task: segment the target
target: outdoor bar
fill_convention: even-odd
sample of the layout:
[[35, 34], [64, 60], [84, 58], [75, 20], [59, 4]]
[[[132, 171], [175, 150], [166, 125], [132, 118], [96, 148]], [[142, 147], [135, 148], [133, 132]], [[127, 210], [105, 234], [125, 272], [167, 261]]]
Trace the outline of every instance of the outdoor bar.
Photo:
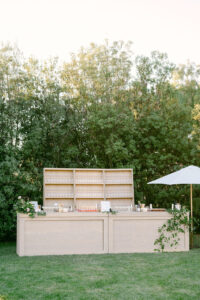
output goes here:
[[[17, 255], [22, 256], [46, 255], [83, 254], [118, 253], [150, 252], [154, 252], [155, 247], [154, 243], [158, 235], [158, 228], [164, 224], [170, 218], [170, 214], [164, 210], [148, 209], [144, 207], [137, 210], [134, 201], [133, 176], [132, 169], [62, 169], [44, 168], [43, 208], [46, 212], [46, 216], [38, 216], [31, 218], [26, 214], [18, 214], [17, 221]], [[185, 232], [178, 235], [180, 239], [178, 245], [173, 247], [168, 247], [165, 251], [189, 251], [189, 233], [187, 229]]]

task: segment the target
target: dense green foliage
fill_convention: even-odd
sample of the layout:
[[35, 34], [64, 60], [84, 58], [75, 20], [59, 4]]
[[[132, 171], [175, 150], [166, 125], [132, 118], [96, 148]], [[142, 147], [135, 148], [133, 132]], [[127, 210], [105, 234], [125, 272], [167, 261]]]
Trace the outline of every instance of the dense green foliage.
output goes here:
[[[116, 42], [112, 44], [106, 42], [101, 46], [93, 44], [87, 49], [81, 49], [79, 53], [72, 56], [70, 61], [61, 65], [54, 59], [41, 63], [34, 58], [25, 59], [18, 49], [7, 46], [0, 49], [0, 239], [14, 239], [16, 215], [13, 205], [19, 195], [42, 202], [42, 173], [44, 167], [100, 167], [104, 168], [131, 167], [134, 171], [134, 177], [136, 201], [141, 200], [147, 203], [151, 203], [155, 206], [170, 207], [171, 203], [177, 201], [188, 204], [189, 188], [185, 186], [170, 187], [164, 186], [148, 186], [146, 182], [188, 165], [199, 164], [199, 151], [200, 147], [199, 136], [200, 70], [198, 66], [192, 65], [176, 67], [168, 61], [167, 55], [153, 51], [150, 57], [134, 57], [131, 51], [131, 43]], [[194, 197], [199, 197], [199, 191], [197, 186], [194, 190]]]
[[189, 252], [146, 254], [142, 253], [134, 254], [84, 255], [48, 256], [26, 257], [18, 257], [16, 253], [15, 245], [2, 243], [0, 246], [0, 280], [1, 284], [0, 293], [0, 298], [7, 300], [20, 300], [24, 299], [33, 300], [60, 300], [64, 299], [83, 300], [105, 300], [109, 299], [122, 300], [142, 300], [151, 299], [158, 300], [162, 299], [171, 300], [195, 300], [200, 299], [200, 271], [199, 267], [200, 261], [200, 250], [196, 249]]
[[[171, 209], [167, 211], [171, 214], [171, 218], [167, 220], [168, 221], [158, 228], [159, 237], [155, 240], [154, 245], [157, 247], [153, 250], [155, 251], [162, 252], [169, 250], [170, 247], [175, 247], [179, 244], [180, 240], [179, 233], [184, 233], [189, 230], [190, 222], [191, 224], [189, 217], [189, 212], [187, 209], [175, 210], [171, 210]], [[165, 248], [167, 247], [168, 249]]]

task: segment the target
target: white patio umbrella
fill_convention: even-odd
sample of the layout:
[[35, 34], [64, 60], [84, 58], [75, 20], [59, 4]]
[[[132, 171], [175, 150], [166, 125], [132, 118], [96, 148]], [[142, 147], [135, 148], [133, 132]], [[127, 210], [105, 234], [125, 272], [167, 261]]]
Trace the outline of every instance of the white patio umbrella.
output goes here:
[[[191, 166], [193, 165], [187, 167], [180, 169], [182, 170], [177, 171], [165, 176], [153, 181], [152, 181], [147, 184], [165, 184], [169, 185], [184, 184], [190, 184], [190, 197], [191, 215], [191, 219], [193, 216], [193, 212], [192, 193], [192, 185], [195, 184], [200, 184], [200, 168], [195, 166]], [[191, 223], [191, 231], [193, 230], [193, 226]]]

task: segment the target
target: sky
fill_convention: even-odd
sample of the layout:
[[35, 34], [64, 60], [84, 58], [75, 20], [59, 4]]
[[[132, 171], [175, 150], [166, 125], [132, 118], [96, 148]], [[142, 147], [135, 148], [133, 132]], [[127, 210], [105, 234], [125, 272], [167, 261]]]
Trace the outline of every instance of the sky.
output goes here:
[[134, 42], [132, 48], [135, 55], [149, 55], [151, 51], [157, 50], [168, 54], [170, 60], [176, 64], [185, 63], [188, 61], [200, 64], [200, 0], [0, 0], [0, 42], [17, 44], [26, 56], [32, 55], [40, 59], [46, 59], [53, 56], [57, 56], [62, 60], [68, 60], [71, 52], [75, 53], [79, 50], [81, 46], [88, 47], [91, 42], [102, 44], [106, 38], [111, 41], [121, 40]]

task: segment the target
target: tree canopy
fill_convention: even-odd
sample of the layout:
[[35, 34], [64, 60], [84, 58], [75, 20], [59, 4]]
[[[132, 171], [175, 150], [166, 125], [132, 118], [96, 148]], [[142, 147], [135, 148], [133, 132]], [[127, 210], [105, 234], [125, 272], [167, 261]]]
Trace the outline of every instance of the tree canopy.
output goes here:
[[[110, 43], [106, 41], [103, 45], [91, 44], [89, 48], [83, 48], [76, 54], [72, 54], [71, 59], [61, 65], [57, 58], [42, 62], [34, 58], [24, 58], [19, 49], [7, 45], [0, 48], [0, 239], [9, 239], [15, 237], [15, 220], [16, 216], [13, 206], [19, 195], [38, 201], [42, 204], [42, 174], [44, 167], [111, 168], [131, 167], [134, 171], [135, 201], [143, 200], [147, 204], [151, 203], [155, 206], [170, 207], [172, 202], [181, 201], [182, 204], [188, 204], [187, 187], [181, 186], [172, 188], [164, 186], [148, 186], [147, 182], [191, 164], [199, 165], [200, 137], [200, 67], [194, 64], [176, 66], [170, 62], [166, 54], [154, 51], [149, 57], [141, 56], [135, 57], [132, 50], [132, 44], [121, 41]], [[197, 187], [195, 196], [199, 196], [199, 191]]]

